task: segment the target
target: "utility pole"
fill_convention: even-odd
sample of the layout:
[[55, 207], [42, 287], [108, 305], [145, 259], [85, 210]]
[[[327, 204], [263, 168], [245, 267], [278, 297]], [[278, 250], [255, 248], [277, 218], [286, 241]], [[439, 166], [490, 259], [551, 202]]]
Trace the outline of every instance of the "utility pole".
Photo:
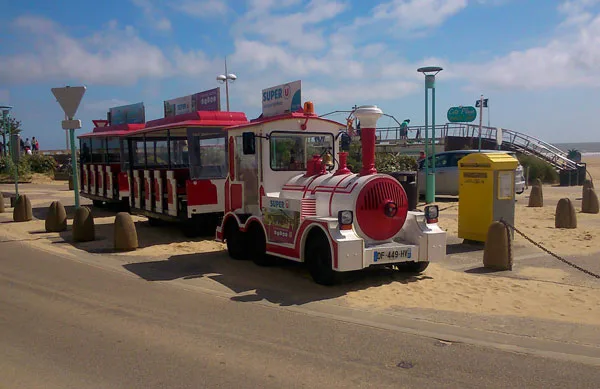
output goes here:
[[479, 124], [479, 142], [478, 149], [479, 147], [479, 152], [481, 152], [482, 140], [482, 133], [483, 113], [483, 106], [484, 98], [483, 93], [480, 97], [479, 108], [480, 108], [479, 119], [480, 117]]

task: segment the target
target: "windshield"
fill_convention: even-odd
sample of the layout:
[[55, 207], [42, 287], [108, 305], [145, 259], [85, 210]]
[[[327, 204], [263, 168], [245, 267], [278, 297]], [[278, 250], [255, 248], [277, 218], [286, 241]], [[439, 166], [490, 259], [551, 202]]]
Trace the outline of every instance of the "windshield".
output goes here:
[[270, 138], [270, 166], [272, 170], [279, 171], [301, 171], [306, 170], [306, 161], [314, 155], [321, 155], [328, 150], [333, 154], [333, 150], [334, 138], [332, 134], [299, 133], [279, 132], [281, 133], [272, 132]]

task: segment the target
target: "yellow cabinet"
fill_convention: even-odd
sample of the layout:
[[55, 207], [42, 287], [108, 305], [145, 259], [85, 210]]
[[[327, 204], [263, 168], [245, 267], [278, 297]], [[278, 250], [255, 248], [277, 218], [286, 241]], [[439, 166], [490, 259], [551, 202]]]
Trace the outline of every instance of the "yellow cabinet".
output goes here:
[[459, 161], [459, 200], [458, 223], [458, 236], [463, 239], [482, 242], [486, 241], [488, 228], [492, 222], [502, 219], [514, 226], [515, 202], [515, 171], [518, 165], [517, 159], [505, 153], [474, 153], [466, 156]]

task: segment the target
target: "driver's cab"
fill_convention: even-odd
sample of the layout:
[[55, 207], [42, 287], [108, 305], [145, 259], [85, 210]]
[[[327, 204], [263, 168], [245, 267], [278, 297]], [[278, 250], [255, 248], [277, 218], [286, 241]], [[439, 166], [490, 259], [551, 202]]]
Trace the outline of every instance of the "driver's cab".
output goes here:
[[[265, 119], [258, 119], [248, 124], [230, 128], [229, 133], [230, 150], [236, 150], [229, 155], [233, 167], [230, 171], [231, 183], [231, 210], [236, 212], [256, 215], [261, 213], [261, 196], [278, 197], [283, 186], [293, 177], [305, 174], [311, 167], [311, 162], [315, 156], [319, 156], [329, 171], [335, 168], [336, 161], [334, 157], [338, 152], [342, 131], [346, 129], [336, 122], [321, 118], [311, 112], [299, 111]], [[235, 186], [239, 183], [243, 186], [242, 204], [237, 203]]]

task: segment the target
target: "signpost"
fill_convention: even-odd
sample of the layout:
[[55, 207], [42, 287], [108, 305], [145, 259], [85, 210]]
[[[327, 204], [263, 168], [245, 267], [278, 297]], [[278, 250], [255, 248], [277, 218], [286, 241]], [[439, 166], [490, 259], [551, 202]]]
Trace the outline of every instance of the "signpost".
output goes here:
[[469, 106], [466, 107], [460, 106], [458, 107], [451, 107], [447, 113], [447, 117], [448, 121], [453, 123], [460, 122], [472, 122], [476, 119], [477, 115], [477, 111], [476, 111], [475, 107]]
[[78, 180], [77, 163], [75, 142], [74, 129], [81, 129], [81, 121], [74, 119], [75, 114], [79, 106], [81, 100], [86, 90], [86, 86], [81, 86], [73, 87], [68, 86], [61, 88], [52, 88], [51, 90], [53, 94], [63, 110], [67, 118], [68, 119], [62, 121], [62, 129], [69, 130], [72, 164], [72, 176], [75, 199], [75, 207], [79, 209], [79, 197]]

